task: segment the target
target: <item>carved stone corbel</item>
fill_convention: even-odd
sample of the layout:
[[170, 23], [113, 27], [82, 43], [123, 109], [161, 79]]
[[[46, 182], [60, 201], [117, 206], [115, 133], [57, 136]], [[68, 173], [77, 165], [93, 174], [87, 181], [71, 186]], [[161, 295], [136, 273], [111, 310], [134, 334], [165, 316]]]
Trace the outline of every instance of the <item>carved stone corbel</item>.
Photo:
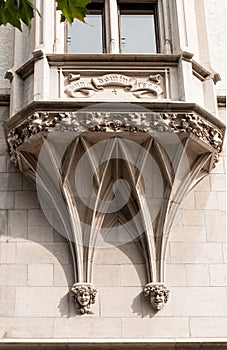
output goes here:
[[[57, 218], [56, 222], [60, 223], [56, 229], [67, 238], [72, 256], [75, 282], [70, 291], [71, 296], [79, 308], [81, 314], [90, 313], [90, 307], [95, 301], [96, 290], [92, 283], [92, 275], [96, 249], [99, 244], [105, 242], [105, 234], [112, 232], [122, 224], [142, 253], [147, 271], [147, 283], [143, 290], [143, 295], [156, 311], [160, 310], [168, 300], [169, 292], [165, 285], [165, 259], [169, 236], [176, 219], [182, 212], [186, 196], [194, 186], [206, 176], [215, 165], [222, 148], [224, 128], [210, 116], [208, 120], [195, 112], [175, 113], [165, 111], [161, 113], [154, 113], [150, 111], [138, 112], [93, 112], [81, 110], [77, 112], [36, 112], [20, 122], [13, 124], [12, 119], [5, 124], [11, 159], [23, 172], [36, 182], [37, 188], [49, 204], [50, 202]], [[83, 170], [76, 178], [78, 168]]]
[[76, 283], [72, 286], [70, 292], [73, 300], [79, 307], [80, 314], [91, 313], [90, 306], [95, 303], [95, 299], [97, 291], [93, 285], [89, 283], [83, 283], [77, 282], [79, 283]]
[[169, 298], [169, 291], [163, 283], [148, 283], [143, 289], [143, 294], [145, 298], [151, 305], [155, 311], [158, 311], [162, 309], [167, 302]]

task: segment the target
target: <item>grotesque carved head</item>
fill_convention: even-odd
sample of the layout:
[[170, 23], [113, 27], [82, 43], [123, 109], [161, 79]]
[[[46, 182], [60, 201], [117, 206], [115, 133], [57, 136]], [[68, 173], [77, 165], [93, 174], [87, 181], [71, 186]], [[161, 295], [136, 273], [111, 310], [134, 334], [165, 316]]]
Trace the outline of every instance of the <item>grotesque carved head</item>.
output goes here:
[[90, 304], [94, 304], [97, 291], [96, 290], [92, 285], [88, 284], [79, 284], [77, 283], [73, 285], [71, 289], [71, 294], [73, 299], [79, 306], [79, 310], [81, 314], [88, 313], [90, 313]]
[[149, 283], [144, 287], [143, 292], [145, 299], [151, 304], [154, 309], [158, 311], [163, 308], [163, 307], [168, 300], [169, 296], [169, 290], [162, 284], [157, 284]]

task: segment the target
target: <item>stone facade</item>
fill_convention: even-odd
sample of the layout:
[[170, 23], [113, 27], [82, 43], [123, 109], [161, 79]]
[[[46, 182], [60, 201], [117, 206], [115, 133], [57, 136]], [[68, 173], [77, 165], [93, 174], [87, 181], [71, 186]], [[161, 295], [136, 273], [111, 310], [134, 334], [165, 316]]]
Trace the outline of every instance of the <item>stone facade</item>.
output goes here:
[[[96, 250], [93, 266], [93, 283], [97, 291], [95, 304], [91, 306], [92, 313], [80, 313], [69, 292], [75, 281], [73, 262], [67, 239], [57, 232], [47, 220], [41, 208], [35, 185], [11, 163], [3, 127], [0, 130], [0, 336], [0, 344], [13, 339], [107, 339], [158, 340], [160, 344], [164, 340], [184, 341], [221, 342], [223, 346], [227, 336], [226, 231], [226, 169], [225, 146], [215, 167], [190, 193], [184, 211], [172, 229], [167, 246], [165, 281], [170, 291], [169, 300], [159, 312], [153, 310], [143, 295], [142, 290], [147, 283], [146, 268], [143, 257], [135, 243], [123, 237], [127, 242], [117, 246], [111, 246]], [[225, 75], [223, 59], [225, 42], [223, 26], [216, 26], [224, 17], [225, 0], [190, 0], [190, 4], [186, 1], [171, 0], [174, 5], [171, 10], [168, 6], [168, 1], [159, 1], [159, 12], [162, 6], [169, 11], [167, 27], [170, 34], [172, 51], [168, 51], [164, 44], [166, 39], [161, 36], [161, 52], [157, 57], [123, 58], [108, 56], [87, 58], [80, 55], [72, 57], [63, 54], [64, 46], [64, 25], [59, 23], [54, 17], [54, 6], [44, 1], [44, 20], [37, 17], [31, 32], [20, 33], [9, 27], [0, 29], [0, 36], [3, 49], [0, 53], [0, 120], [6, 132], [17, 122], [37, 111], [50, 112], [71, 112], [89, 104], [107, 102], [134, 102], [140, 101], [142, 105], [160, 113], [164, 110], [182, 112], [181, 107], [190, 104], [186, 111], [202, 113], [210, 121], [210, 114], [225, 124]], [[91, 80], [114, 73], [117, 84], [104, 86], [103, 91], [91, 84]], [[93, 95], [83, 95], [83, 87], [72, 83], [68, 76], [78, 72], [82, 75], [74, 81], [78, 83], [84, 79], [86, 87]], [[49, 25], [53, 27], [56, 20], [56, 33], [45, 30], [47, 13], [51, 19]], [[148, 95], [135, 96], [135, 90], [140, 88], [140, 82]], [[155, 87], [163, 95], [154, 101], [151, 91]], [[148, 77], [159, 74], [162, 79], [161, 85]], [[11, 83], [4, 78], [6, 71], [13, 76]], [[117, 96], [111, 92], [114, 88], [119, 92]], [[218, 72], [223, 80], [218, 82]], [[60, 110], [64, 102], [65, 110]], [[166, 19], [164, 10], [161, 15]]]

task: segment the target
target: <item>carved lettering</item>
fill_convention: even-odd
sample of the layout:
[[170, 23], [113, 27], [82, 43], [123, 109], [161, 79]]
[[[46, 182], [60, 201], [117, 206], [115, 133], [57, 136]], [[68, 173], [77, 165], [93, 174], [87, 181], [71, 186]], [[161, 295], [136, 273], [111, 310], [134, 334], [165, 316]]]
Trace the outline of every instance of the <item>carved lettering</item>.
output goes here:
[[136, 79], [127, 77], [123, 75], [119, 74], [107, 74], [102, 77], [94, 78], [91, 80], [94, 85], [97, 89], [102, 89], [107, 86], [120, 86], [132, 88], [136, 83], [137, 82]]

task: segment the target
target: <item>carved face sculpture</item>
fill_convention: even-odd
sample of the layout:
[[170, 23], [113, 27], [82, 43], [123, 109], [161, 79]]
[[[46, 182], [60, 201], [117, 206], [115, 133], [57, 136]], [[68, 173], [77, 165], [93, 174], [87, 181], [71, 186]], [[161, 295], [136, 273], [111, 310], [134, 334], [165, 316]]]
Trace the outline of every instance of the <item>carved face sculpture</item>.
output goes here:
[[165, 294], [163, 290], [157, 290], [159, 291], [154, 291], [150, 293], [150, 302], [154, 309], [159, 310], [163, 307], [166, 301], [166, 299]]
[[78, 291], [77, 296], [77, 300], [80, 305], [84, 307], [84, 306], [88, 306], [90, 302], [91, 296], [90, 297], [90, 292], [84, 288], [82, 288]]
[[90, 313], [90, 304], [94, 304], [95, 301], [95, 297], [97, 292], [95, 288], [90, 285], [85, 285], [77, 284], [77, 283], [73, 285], [71, 289], [71, 294], [74, 301], [79, 305], [79, 309], [81, 314], [88, 313]]
[[144, 295], [146, 300], [150, 303], [155, 310], [159, 311], [165, 304], [168, 300], [169, 294], [169, 290], [162, 284], [149, 284], [145, 286], [143, 292]]

